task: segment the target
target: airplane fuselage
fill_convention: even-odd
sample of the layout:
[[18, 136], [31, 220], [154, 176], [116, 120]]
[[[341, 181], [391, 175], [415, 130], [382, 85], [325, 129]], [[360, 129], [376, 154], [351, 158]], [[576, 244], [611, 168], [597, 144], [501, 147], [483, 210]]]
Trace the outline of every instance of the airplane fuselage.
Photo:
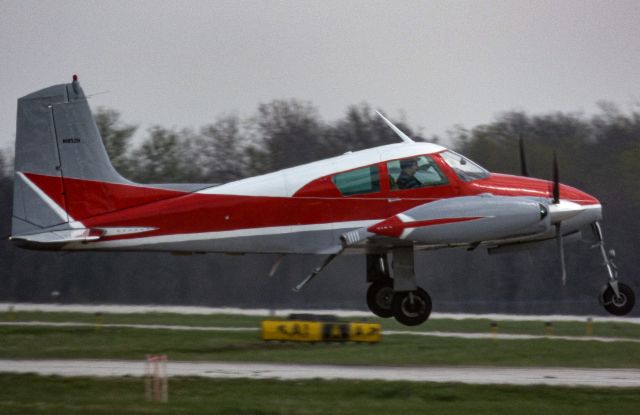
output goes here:
[[[447, 148], [427, 143], [400, 143], [346, 154], [329, 159], [191, 192], [124, 184], [65, 179], [65, 187], [82, 191], [83, 198], [72, 201], [54, 198], [60, 186], [60, 178], [27, 173], [25, 177], [47, 194], [57, 204], [63, 206], [78, 228], [99, 230], [103, 232], [99, 240], [76, 242], [60, 245], [60, 249], [79, 250], [147, 250], [193, 252], [331, 254], [341, 250], [340, 236], [355, 229], [370, 226], [392, 216], [429, 202], [455, 197], [489, 194], [497, 196], [520, 196], [549, 199], [551, 186], [549, 181], [499, 174], [490, 174], [486, 177], [465, 181], [440, 157]], [[391, 161], [420, 156], [429, 156], [446, 177], [446, 183], [411, 189], [392, 188], [388, 166]], [[565, 223], [564, 232], [571, 233], [599, 219], [601, 215], [600, 203], [597, 199], [572, 187], [561, 185], [562, 200], [581, 205], [585, 210]], [[336, 175], [367, 167], [378, 169], [378, 185], [373, 191], [343, 196], [336, 184]], [[541, 239], [554, 238], [553, 231], [532, 236]], [[444, 242], [433, 246], [448, 246], [452, 244]], [[108, 201], [121, 204], [111, 206]]]

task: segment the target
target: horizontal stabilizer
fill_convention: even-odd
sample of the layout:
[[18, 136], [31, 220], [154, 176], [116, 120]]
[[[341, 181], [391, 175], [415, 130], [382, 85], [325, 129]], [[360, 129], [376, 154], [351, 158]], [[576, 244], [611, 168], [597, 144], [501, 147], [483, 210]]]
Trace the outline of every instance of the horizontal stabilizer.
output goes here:
[[20, 242], [24, 242], [28, 244], [41, 244], [45, 245], [54, 244], [63, 244], [75, 242], [86, 242], [99, 240], [103, 234], [103, 230], [93, 229], [72, 229], [49, 231], [35, 234], [11, 236], [10, 240]]

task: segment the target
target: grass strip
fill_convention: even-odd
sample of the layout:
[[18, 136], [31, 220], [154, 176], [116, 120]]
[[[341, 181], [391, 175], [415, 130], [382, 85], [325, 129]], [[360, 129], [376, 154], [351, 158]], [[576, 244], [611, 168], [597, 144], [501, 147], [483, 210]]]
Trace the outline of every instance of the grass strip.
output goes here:
[[[259, 327], [260, 323], [265, 317], [222, 314], [200, 315], [193, 315], [162, 313], [132, 313], [128, 314], [104, 313], [98, 315], [87, 313], [59, 312], [37, 312], [21, 311], [13, 312], [5, 311], [0, 317], [0, 321], [8, 321], [79, 322], [94, 324], [99, 322], [103, 324], [152, 324], [198, 326]], [[623, 337], [640, 339], [640, 325], [627, 323], [602, 321], [598, 319], [589, 326], [586, 317], [584, 322], [551, 322], [551, 327], [540, 321], [503, 321], [497, 322], [496, 332], [504, 334], [519, 334], [542, 335], [551, 334], [561, 336], [584, 336], [589, 335], [605, 337]], [[469, 333], [490, 333], [493, 321], [486, 319], [467, 319], [463, 320], [443, 319], [431, 319], [423, 325], [411, 328], [401, 325], [392, 319], [380, 319], [372, 317], [367, 319], [357, 318], [350, 321], [363, 321], [374, 322], [382, 324], [384, 330], [437, 331]]]
[[603, 413], [635, 413], [640, 405], [640, 389], [607, 389], [531, 386], [527, 387], [369, 381], [332, 381], [318, 380], [296, 381], [258, 380], [223, 380], [196, 378], [172, 378], [169, 382], [169, 403], [147, 402], [144, 397], [143, 379], [133, 378], [107, 379], [44, 377], [33, 375], [14, 375], [0, 374], [0, 413], [10, 415], [42, 413], [87, 414], [195, 414], [212, 413], [226, 415], [350, 414], [357, 415], [387, 414], [408, 411], [415, 413], [478, 414], [514, 414], [523, 415], [544, 413], [548, 415], [561, 414], [599, 415]]
[[256, 332], [216, 332], [152, 330], [104, 327], [100, 330], [88, 327], [73, 328], [23, 327], [0, 327], [0, 358], [70, 358], [125, 359], [142, 360], [146, 354], [165, 354], [174, 360], [338, 364], [375, 365], [427, 365], [536, 366], [610, 368], [640, 368], [640, 344], [624, 342], [609, 343], [593, 342], [578, 342], [546, 339], [532, 340], [501, 340], [442, 338], [398, 335], [385, 337], [380, 344], [334, 344], [330, 343], [312, 344], [262, 342]]

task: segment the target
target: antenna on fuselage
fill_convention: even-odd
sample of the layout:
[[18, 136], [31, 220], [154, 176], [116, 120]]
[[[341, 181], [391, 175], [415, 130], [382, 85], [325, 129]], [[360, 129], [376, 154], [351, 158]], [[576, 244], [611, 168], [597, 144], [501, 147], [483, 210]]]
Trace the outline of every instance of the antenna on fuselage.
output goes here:
[[397, 127], [390, 121], [386, 118], [378, 111], [375, 112], [385, 121], [385, 122], [403, 141], [403, 142], [411, 144], [416, 142], [412, 139]]

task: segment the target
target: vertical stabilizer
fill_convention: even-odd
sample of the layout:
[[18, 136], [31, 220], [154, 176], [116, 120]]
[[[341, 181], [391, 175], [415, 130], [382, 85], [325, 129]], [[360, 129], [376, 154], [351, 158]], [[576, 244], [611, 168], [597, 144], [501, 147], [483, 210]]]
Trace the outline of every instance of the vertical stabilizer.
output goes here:
[[75, 76], [73, 83], [51, 86], [18, 99], [15, 157], [14, 205], [12, 223], [12, 235], [36, 233], [45, 228], [58, 227], [63, 230], [73, 227], [74, 218], [69, 216], [67, 206], [83, 197], [82, 189], [70, 191], [65, 184], [65, 179], [77, 179], [122, 184], [131, 184], [120, 176], [111, 165], [82, 89]]

